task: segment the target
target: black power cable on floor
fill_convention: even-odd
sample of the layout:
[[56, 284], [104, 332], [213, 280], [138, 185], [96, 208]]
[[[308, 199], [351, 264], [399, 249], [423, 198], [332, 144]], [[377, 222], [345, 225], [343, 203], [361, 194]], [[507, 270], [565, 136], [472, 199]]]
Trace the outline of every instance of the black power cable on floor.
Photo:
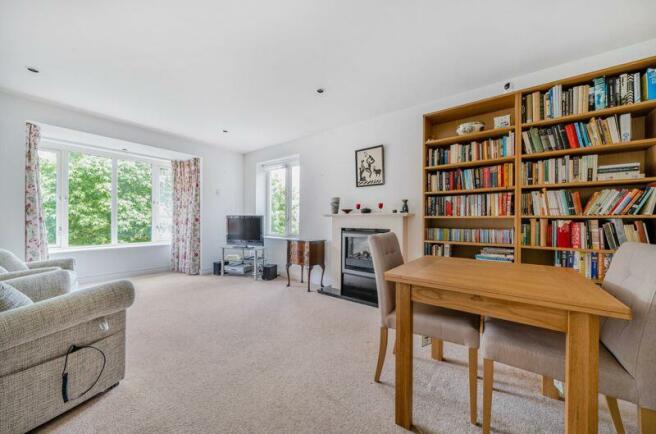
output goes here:
[[101, 355], [103, 360], [102, 365], [100, 372], [95, 380], [91, 386], [83, 392], [76, 397], [71, 399], [77, 399], [81, 397], [87, 393], [96, 385], [103, 373], [105, 368], [106, 362], [106, 356], [103, 351], [96, 347], [89, 345], [81, 346], [71, 345], [68, 350], [65, 357], [65, 362], [64, 367], [62, 373], [62, 397], [65, 404], [70, 400], [68, 396], [68, 375], [67, 368], [68, 358], [71, 353], [81, 350], [86, 348], [95, 350]]

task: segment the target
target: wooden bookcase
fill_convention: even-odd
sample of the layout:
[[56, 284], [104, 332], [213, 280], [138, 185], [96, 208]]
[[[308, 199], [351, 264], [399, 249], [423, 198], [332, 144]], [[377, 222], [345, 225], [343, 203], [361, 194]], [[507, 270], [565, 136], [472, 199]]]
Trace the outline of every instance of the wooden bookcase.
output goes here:
[[[584, 204], [594, 192], [605, 188], [643, 186], [656, 183], [656, 100], [652, 100], [529, 123], [522, 122], [522, 97], [536, 91], [545, 92], [559, 83], [565, 89], [574, 86], [591, 83], [594, 78], [605, 76], [616, 76], [623, 73], [644, 72], [647, 68], [656, 66], [656, 56], [568, 78], [435, 112], [424, 114], [424, 139], [422, 156], [423, 224], [424, 244], [439, 244], [450, 245], [452, 256], [473, 258], [483, 247], [514, 247], [515, 262], [553, 265], [555, 251], [577, 251], [585, 253], [611, 254], [613, 250], [575, 249], [554, 247], [522, 246], [522, 223], [528, 223], [531, 218], [539, 218], [580, 221], [596, 218], [601, 223], [610, 218], [621, 219], [628, 222], [638, 220], [646, 222], [651, 243], [656, 243], [656, 215], [632, 215], [596, 216], [585, 215], [565, 216], [525, 216], [521, 214], [522, 209], [521, 202], [522, 193], [538, 190], [557, 189], [567, 189], [580, 192]], [[625, 113], [632, 113], [632, 141], [588, 147], [527, 154], [522, 143], [522, 132], [534, 127], [542, 127], [588, 120], [592, 118], [604, 118]], [[597, 154], [600, 165], [639, 161], [645, 179], [562, 183], [558, 184], [522, 185], [522, 162], [532, 160], [537, 161], [556, 157]], [[426, 198], [431, 196], [467, 194], [513, 192], [513, 217], [452, 217], [427, 215]], [[427, 190], [428, 176], [439, 171], [498, 165], [505, 163], [514, 163], [514, 186], [510, 188], [497, 187], [472, 190], [460, 190], [433, 192]], [[429, 151], [436, 148], [506, 136], [514, 131], [514, 156], [471, 162], [428, 166]], [[514, 242], [510, 244], [427, 240], [427, 228], [451, 228], [514, 229]], [[484, 131], [462, 136], [456, 135], [456, 129], [462, 122], [481, 121], [486, 125]], [[511, 127], [494, 129], [493, 118], [501, 115], [511, 115]]]

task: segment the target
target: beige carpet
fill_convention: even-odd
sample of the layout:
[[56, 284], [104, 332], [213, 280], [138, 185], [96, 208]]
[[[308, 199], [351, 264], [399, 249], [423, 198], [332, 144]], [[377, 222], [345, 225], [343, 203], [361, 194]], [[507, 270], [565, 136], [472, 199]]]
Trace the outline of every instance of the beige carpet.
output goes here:
[[[78, 433], [293, 433], [369, 433], [404, 432], [394, 424], [393, 358], [390, 345], [381, 384], [373, 382], [378, 343], [379, 313], [374, 308], [308, 292], [299, 283], [287, 289], [283, 280], [256, 283], [246, 278], [161, 274], [135, 279], [137, 294], [135, 305], [128, 311], [127, 376], [118, 387], [92, 400], [41, 428], [43, 432]], [[440, 433], [478, 433], [481, 429], [468, 423], [466, 353], [462, 347], [445, 344], [446, 364], [430, 360], [429, 347], [420, 349], [418, 339], [415, 357], [414, 421], [418, 431]], [[540, 396], [538, 376], [497, 365], [492, 424], [495, 432], [516, 433], [562, 433], [563, 404]], [[627, 432], [636, 432], [634, 407], [627, 404], [621, 406]], [[600, 401], [600, 433], [614, 433], [604, 403]], [[479, 421], [482, 385], [479, 380]]]

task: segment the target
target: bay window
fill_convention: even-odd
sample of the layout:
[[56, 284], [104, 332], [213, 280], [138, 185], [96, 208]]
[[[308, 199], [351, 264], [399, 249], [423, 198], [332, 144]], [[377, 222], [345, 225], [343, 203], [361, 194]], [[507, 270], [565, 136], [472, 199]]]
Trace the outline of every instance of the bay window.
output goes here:
[[121, 245], [170, 241], [172, 218], [172, 179], [170, 166], [167, 161], [83, 148], [61, 146], [54, 143], [44, 142], [39, 152], [42, 193], [49, 247], [59, 248]]

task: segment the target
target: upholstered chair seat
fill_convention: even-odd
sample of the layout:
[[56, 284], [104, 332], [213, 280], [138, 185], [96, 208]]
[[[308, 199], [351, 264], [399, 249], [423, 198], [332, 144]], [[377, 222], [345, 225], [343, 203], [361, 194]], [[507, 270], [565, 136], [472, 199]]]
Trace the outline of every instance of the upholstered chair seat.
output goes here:
[[[496, 362], [509, 365], [561, 381], [565, 381], [566, 339], [565, 334], [497, 319], [492, 319], [485, 322], [485, 337], [481, 342], [480, 351], [484, 359], [490, 359]], [[638, 397], [635, 381], [606, 347], [600, 343], [599, 350], [599, 393], [617, 398], [634, 402]]]
[[[478, 348], [480, 340], [479, 323], [480, 317], [448, 309], [417, 303], [413, 304], [413, 327], [414, 333], [473, 348]], [[394, 310], [387, 315], [384, 322], [386, 327], [391, 329], [395, 329], [396, 311]]]
[[[413, 303], [413, 333], [432, 338], [432, 357], [438, 361], [442, 360], [443, 348], [443, 340], [467, 346], [469, 351], [470, 422], [475, 425], [477, 421], [477, 377], [480, 316], [427, 305], [419, 303]], [[385, 358], [388, 335], [388, 329], [396, 329], [395, 295], [396, 291], [394, 282], [387, 282], [384, 277], [385, 272], [404, 263], [403, 258], [396, 235], [391, 232], [369, 236], [369, 240], [376, 279], [379, 309], [381, 316], [379, 356], [374, 381], [379, 382]]]

